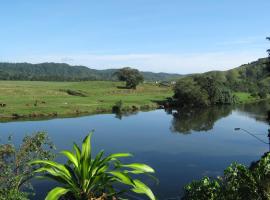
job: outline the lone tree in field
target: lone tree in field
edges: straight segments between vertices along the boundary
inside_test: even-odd
[[[133,69],[129,67],[125,67],[117,71],[115,74],[118,78],[121,81],[125,81],[126,83],[126,88],[131,89],[136,89],[137,85],[142,82],[143,82],[144,79],[142,75],[137,69]]]

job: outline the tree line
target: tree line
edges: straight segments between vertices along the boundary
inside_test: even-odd
[[[0,65],[0,80],[17,80],[40,81],[78,81],[101,80],[117,80],[117,78],[114,74],[119,70],[117,69],[96,70],[83,66],[73,66],[63,63],[42,63],[38,64],[22,63],[8,63],[2,62]],[[150,81],[165,81],[181,77],[181,75],[177,74],[162,73],[144,72],[140,72],[143,76],[145,80]]]

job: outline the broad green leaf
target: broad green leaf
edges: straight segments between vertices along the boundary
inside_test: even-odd
[[[91,153],[91,138],[93,133],[89,133],[91,134],[88,134],[88,136],[86,136],[82,144],[82,150],[81,154],[83,155],[81,155],[84,159],[84,160],[89,158]]]
[[[116,158],[129,157],[134,156],[132,154],[128,153],[114,153],[116,154],[112,154],[107,157],[110,158]]]
[[[75,142],[73,145],[73,149],[75,150],[77,159],[79,162],[81,155],[81,151],[77,144]]]
[[[139,163],[131,163],[133,164],[121,165],[123,167],[134,169],[137,171],[140,171],[150,173],[154,173],[154,169],[149,166],[145,164]]]
[[[45,160],[36,160],[34,161],[33,161],[29,163],[30,165],[37,164],[42,164],[47,165],[51,167],[55,168],[65,174],[69,177],[71,177],[70,173],[69,172],[64,165],[51,161]]]
[[[103,164],[101,160],[102,157],[104,153],[103,149],[102,151],[101,151],[96,155],[95,159],[92,163],[88,170],[89,170],[88,173],[89,173],[93,176],[96,172],[98,168],[99,170],[100,165],[104,166],[103,165]]]
[[[78,161],[75,155],[69,151],[61,151],[61,154],[65,155],[74,165],[76,167],[78,167]]]
[[[156,198],[150,188],[146,185],[140,181],[136,179],[137,180],[134,180],[135,187],[131,190],[136,193],[143,194],[147,195],[149,198],[149,199],[154,200],[156,200]]]
[[[125,173],[138,174],[143,174],[146,173],[140,170],[124,170]]]
[[[126,174],[122,172],[118,171],[111,171],[113,172],[108,172],[111,174],[116,177],[119,181],[127,185],[131,185],[133,186],[134,184],[132,179]]]
[[[52,189],[48,194],[45,199],[46,200],[57,200],[62,196],[71,190],[65,188],[59,187],[55,187],[57,188]]]

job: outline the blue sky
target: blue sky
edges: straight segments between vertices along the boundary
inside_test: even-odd
[[[9,0],[0,2],[0,61],[37,63],[42,62],[66,62],[73,65],[85,65],[89,67],[98,69],[111,68],[118,68],[126,66],[134,67],[144,71],[185,73],[202,72],[212,70],[225,70],[266,56],[266,50],[270,45],[264,38],[270,35],[270,0],[149,0],[54,0],[38,1],[34,0],[18,1]]]

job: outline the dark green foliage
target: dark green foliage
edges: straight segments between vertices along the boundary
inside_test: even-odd
[[[267,91],[263,89],[261,89],[258,94],[258,96],[262,99],[268,98],[267,97]]]
[[[37,133],[30,136],[25,136],[22,143],[17,149],[13,144],[10,137],[8,142],[4,144],[0,144],[0,200],[4,199],[15,200],[23,200],[27,198],[27,194],[21,191],[24,189],[31,189],[31,185],[29,181],[32,178],[34,169],[28,164],[31,161],[37,159],[52,159],[53,155],[50,151],[53,147],[46,134],[42,132]]]
[[[123,106],[123,103],[121,99],[119,102],[118,100],[112,108],[112,112],[117,114],[121,114]]]
[[[43,63],[39,64],[19,63],[0,63],[0,80],[29,80],[36,81],[34,80],[45,81],[72,81],[95,80],[103,78],[99,71],[97,70],[90,69],[86,67],[80,66],[71,66],[67,64],[61,63]]]
[[[30,195],[26,192],[22,192],[17,190],[11,189],[1,189],[0,192],[0,200],[29,200],[28,196]]]
[[[174,98],[175,98],[177,102],[177,106],[181,106],[181,107],[186,105],[193,106],[206,106],[210,105],[210,100],[209,102],[207,91],[201,89],[200,85],[195,81],[191,78],[186,78],[188,79],[180,79],[176,84],[174,88]]]
[[[185,187],[185,194],[182,200],[218,200],[219,198],[219,194],[221,190],[221,188],[220,184],[218,180],[213,180],[208,177],[204,177],[204,178],[198,181],[194,181],[189,184],[186,186]]]
[[[174,88],[174,97],[176,100],[176,105],[181,107],[188,106],[195,107],[202,106],[216,105],[229,104],[233,104],[236,102],[236,98],[228,88],[224,84],[219,82],[211,77],[197,76],[185,78],[179,80],[176,84]]]
[[[185,193],[182,199],[187,200],[203,200],[207,199],[212,200],[266,200],[270,199],[270,170],[269,172],[270,164],[270,153],[266,153],[260,160],[253,164],[248,168],[243,165],[235,163],[231,164],[224,172],[224,175],[215,179],[212,179],[208,177],[204,177],[203,179],[198,181],[194,181],[189,184],[185,186]]]
[[[83,66],[71,66],[67,64],[63,63],[43,63],[39,64],[21,63],[0,63],[0,80],[20,80],[43,81],[76,81],[99,80],[117,80],[113,75],[118,70],[114,69],[100,70],[91,69],[87,67]],[[176,79],[182,76],[178,74],[158,73],[146,72],[142,72],[142,73],[146,80],[151,81],[159,81]]]
[[[143,82],[144,79],[142,74],[136,69],[129,68],[128,66],[117,71],[115,74],[118,78],[121,81],[125,81],[126,83],[126,88],[131,89],[136,89],[137,85],[142,82]]]
[[[235,98],[232,94],[230,90],[218,80],[211,77],[207,77],[199,76],[200,77],[195,77],[194,80],[200,85],[201,89],[206,91],[208,95],[208,99],[209,99],[211,105],[234,104],[232,103],[235,103]]]

